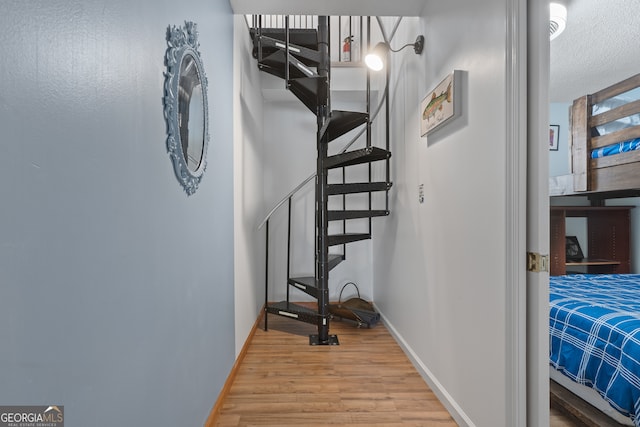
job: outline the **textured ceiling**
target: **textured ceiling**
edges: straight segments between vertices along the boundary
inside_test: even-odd
[[[555,102],[569,102],[583,95],[595,92],[617,82],[640,72],[640,0],[574,0],[564,2],[568,9],[567,26],[565,31],[550,43],[550,101]]]

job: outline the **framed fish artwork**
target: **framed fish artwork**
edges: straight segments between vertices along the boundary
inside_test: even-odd
[[[453,118],[460,116],[460,82],[461,70],[455,70],[448,75],[431,91],[427,95],[422,101],[420,111],[421,117],[420,121],[421,125],[421,136],[424,136],[438,129]]]

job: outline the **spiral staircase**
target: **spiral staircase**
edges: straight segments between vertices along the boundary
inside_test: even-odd
[[[286,88],[302,102],[317,118],[316,144],[317,158],[315,177],[315,272],[302,276],[294,277],[287,275],[287,300],[274,303],[268,301],[268,285],[265,291],[265,329],[267,329],[267,314],[275,314],[296,320],[317,325],[317,333],[309,336],[310,345],[338,345],[338,337],[329,334],[331,315],[329,309],[329,272],[346,259],[345,245],[371,238],[371,218],[389,215],[388,204],[388,192],[392,185],[389,178],[389,160],[388,137],[386,149],[371,145],[369,94],[367,98],[367,112],[330,110],[330,82],[331,62],[329,48],[329,17],[317,17],[317,28],[290,29],[286,17],[284,28],[263,28],[259,16],[250,30],[253,43],[253,56],[257,61],[259,69],[284,80]],[[329,170],[348,167],[386,161],[386,179],[376,182],[371,179],[371,165],[368,182],[347,182],[329,183]],[[328,155],[328,145],[341,136],[358,128],[367,133],[366,144],[363,148],[346,150],[334,155]],[[360,210],[347,210],[343,201],[343,209],[329,209],[329,198],[369,193],[369,208]],[[305,293],[317,300],[317,310],[290,302],[289,287]],[[346,232],[349,220],[369,218],[369,232]],[[385,209],[371,209],[373,192],[387,192]],[[342,234],[329,234],[329,223],[342,220]],[[289,239],[291,239],[291,214],[289,214]],[[268,266],[268,222],[267,218],[267,270]]]

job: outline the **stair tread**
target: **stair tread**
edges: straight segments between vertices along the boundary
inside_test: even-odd
[[[326,100],[327,98],[326,89],[327,91],[326,77],[314,76],[312,77],[307,77],[291,79],[289,88],[294,95],[303,102],[304,105],[315,114],[317,114],[317,109],[319,100]]]
[[[290,43],[310,48],[317,48],[318,44],[317,35],[317,30],[315,29],[289,28],[289,37]],[[261,28],[262,36],[273,38],[283,42],[286,40],[286,33],[284,28]],[[250,28],[250,34],[252,39],[255,40],[258,32],[256,28]]]
[[[313,324],[317,323],[317,319],[321,317],[317,312],[309,308],[286,301],[282,301],[275,303],[270,303],[266,305],[266,311],[269,313],[275,314],[300,321]]]
[[[310,287],[316,287],[315,278],[315,276],[298,276],[294,277],[289,277],[290,282],[295,282],[302,285]]]
[[[332,110],[326,132],[329,141],[335,140],[337,138],[362,125],[367,123],[368,119],[368,113],[350,111],[336,110]]]
[[[272,37],[263,34],[260,42],[256,36],[253,40],[254,45],[252,54],[254,58],[258,59],[262,58],[263,59],[279,51],[284,52],[287,46],[284,38],[280,39]],[[319,53],[317,49],[317,43],[296,43],[296,40],[290,38],[289,45],[289,53],[299,59],[300,61],[309,66],[315,66],[319,63],[320,59]],[[262,55],[260,56],[259,48],[261,49]]]
[[[266,57],[260,62],[261,70],[267,72],[283,79],[285,78],[285,71],[286,55],[284,51],[280,50],[275,52],[274,52]],[[290,65],[289,69],[290,73],[289,78],[292,79],[317,76],[317,73],[309,67],[309,65],[313,66],[316,64],[307,64],[297,59],[291,55],[289,55],[290,59]]]
[[[307,276],[293,277],[289,277],[288,281],[288,285],[292,286],[297,289],[317,299],[318,297],[318,289],[316,286],[316,281],[315,276]]]
[[[391,188],[392,183],[388,182],[360,182],[358,183],[351,183],[329,184],[327,188],[328,195],[338,195],[347,194],[368,192],[379,191],[385,191]]]
[[[392,155],[389,151],[376,147],[369,147],[351,151],[340,154],[327,157],[324,164],[326,169],[348,166],[388,159]]]
[[[386,213],[390,212],[387,210],[383,210],[363,209],[357,209],[359,210],[351,209],[340,209],[338,210],[330,210],[327,212],[332,212],[336,213],[340,212],[351,213],[365,214],[370,213]]]
[[[331,270],[341,263],[345,258],[346,257],[342,254],[329,254],[329,269]]]
[[[389,215],[389,210],[328,210],[328,220],[332,221],[333,220],[356,219],[385,216]]]
[[[293,276],[289,278],[289,284],[309,294],[309,295],[316,296],[315,290],[317,289],[315,276],[310,274],[302,276]],[[330,270],[339,264],[344,260],[344,254],[331,254],[330,252],[328,261]],[[300,286],[296,286],[295,282],[307,288],[303,290]]]
[[[328,235],[328,244],[331,246],[336,245],[340,245],[357,241],[366,240],[371,238],[371,235],[368,233],[346,233],[342,234]]]
[[[284,310],[301,312],[306,313],[317,314],[316,311],[305,306],[300,305],[293,303],[285,301],[282,301],[274,303],[269,303],[268,306],[270,308],[274,308]]]

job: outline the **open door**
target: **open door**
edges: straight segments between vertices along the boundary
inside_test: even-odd
[[[548,149],[549,99],[549,3],[536,0],[528,0],[528,33],[527,50],[528,54],[527,127],[528,138],[527,164],[527,252],[549,257],[549,245]],[[548,269],[543,266],[540,272],[527,271],[527,291],[526,295],[527,327],[527,426],[549,426],[549,377],[548,346],[549,276]]]
[[[549,19],[549,3],[537,0],[510,0],[507,27],[507,141],[512,141],[507,147],[507,242],[506,261],[507,287],[506,291],[507,309],[507,403],[506,426],[549,426],[548,341],[548,273],[540,261],[549,253],[548,162],[548,141]],[[538,254],[538,268],[529,268],[529,254]]]

